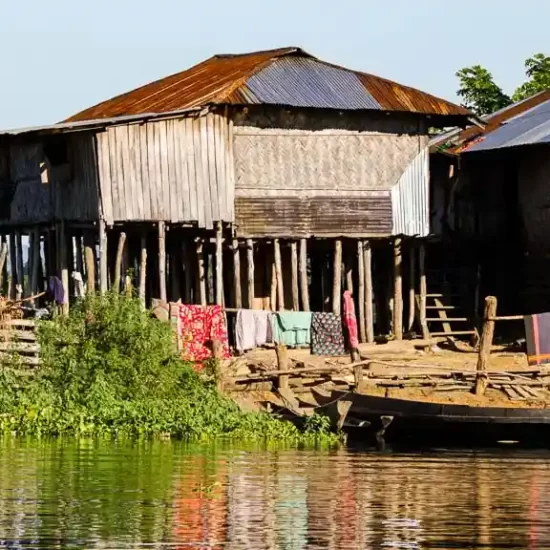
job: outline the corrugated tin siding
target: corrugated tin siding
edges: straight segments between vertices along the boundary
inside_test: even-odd
[[[392,224],[392,211],[389,191],[371,192],[359,197],[306,197],[302,198],[290,197],[272,197],[236,198],[236,215],[237,235],[241,237],[303,237],[316,236],[320,237],[337,236],[382,236],[391,234]]]
[[[232,222],[234,217],[234,186],[231,130],[232,123],[216,113],[196,118],[188,118],[112,127],[97,135],[98,145],[98,155],[103,213],[108,224],[114,221],[155,221],[162,220],[174,223],[196,222],[199,227],[212,228],[214,221]]]
[[[248,99],[250,103],[264,103],[286,105],[298,107],[309,107],[343,109],[380,109],[380,105],[367,90],[355,73],[319,62],[314,59],[302,57],[293,56],[278,59],[264,69],[249,78],[240,90]]]
[[[419,236],[424,237],[428,235],[430,230],[429,217],[429,151],[426,146],[409,164],[395,186],[391,189],[393,224],[393,235]]]

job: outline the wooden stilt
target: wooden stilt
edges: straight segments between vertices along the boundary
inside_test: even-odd
[[[483,326],[478,357],[476,383],[475,391],[476,395],[480,396],[484,395],[488,382],[487,371],[489,366],[491,349],[493,341],[496,312],[497,310],[497,298],[489,295],[485,300],[485,304]]]
[[[414,243],[411,243],[409,250],[410,250],[409,257],[409,287],[408,314],[408,320],[407,329],[410,333],[414,327],[415,312],[416,308],[415,301],[415,250]]]
[[[425,338],[427,341],[430,337],[426,319],[427,286],[425,262],[425,254],[426,256],[425,245],[421,241],[419,249],[419,266],[418,264],[420,283],[420,323],[424,340]]]
[[[11,281],[10,296],[12,300],[16,298],[16,287],[18,283],[17,263],[16,244],[16,237],[14,232],[9,233],[9,245],[10,261]]]
[[[6,250],[6,258],[4,262],[2,272],[1,271],[2,279],[2,283],[0,287],[0,290],[5,297],[9,297],[9,276],[8,265],[9,251],[8,236],[3,234],[2,239],[2,243]]]
[[[207,306],[206,285],[206,275],[203,242],[201,238],[197,239],[196,248],[197,256],[198,272],[199,294],[200,305]]]
[[[270,299],[271,310],[276,312],[277,308],[277,279],[276,268],[274,258],[271,267],[271,275],[270,280],[271,284]]]
[[[342,262],[342,241],[338,238],[335,242],[334,254],[333,271],[333,281],[332,304],[333,313],[337,315],[341,315],[341,294]]]
[[[84,274],[83,257],[82,234],[77,234],[75,238],[75,268],[77,272],[78,272],[83,276]]]
[[[216,283],[215,287],[216,297],[216,305],[223,305],[224,288],[223,277],[223,236],[222,234],[223,230],[221,222],[217,222],[216,231],[216,260],[215,265]]]
[[[87,289],[87,293],[94,293],[96,284],[96,262],[95,239],[94,235],[92,231],[86,231],[84,234],[84,251],[86,271]]]
[[[278,344],[276,347],[276,351],[278,367],[278,371],[288,372],[290,365],[290,360],[288,355],[288,351],[287,347],[283,344]],[[278,378],[278,389],[286,390],[289,386],[289,374],[281,374]]]
[[[2,244],[0,252],[0,289],[3,289],[5,280],[4,272],[4,268],[7,262],[8,246],[7,242],[2,238]]]
[[[139,296],[141,301],[145,306],[146,302],[146,289],[147,267],[147,238],[145,234],[142,234],[140,240],[140,254],[139,277]]]
[[[285,310],[284,293],[283,276],[281,255],[279,239],[274,239],[274,260],[276,273],[277,287],[277,294],[278,310]]]
[[[393,329],[395,340],[403,340],[403,306],[402,283],[402,242],[401,238],[396,238],[393,243],[394,257],[394,274],[393,297]]]
[[[59,238],[59,253],[60,261],[61,279],[64,291],[64,302],[61,309],[63,315],[67,315],[69,311],[69,279],[68,246],[64,221],[58,224]]]
[[[120,291],[121,275],[123,255],[126,239],[126,234],[122,231],[119,236],[115,264],[115,271],[113,285],[113,290],[117,293],[121,292]]]
[[[163,303],[167,301],[166,280],[166,230],[164,221],[159,221],[158,226],[158,262],[159,284],[160,299]]]
[[[107,236],[106,225],[104,220],[100,219],[99,224],[99,251],[100,259],[99,257],[100,269],[100,290],[101,294],[105,294],[108,289],[108,259]]]
[[[359,239],[357,242],[357,254],[358,276],[358,292],[359,314],[359,335],[362,343],[367,342],[366,330],[365,307],[365,273],[363,256],[364,252],[363,242]]]
[[[233,253],[233,261],[234,283],[234,301],[235,307],[239,309],[242,308],[241,276],[240,257],[239,243],[237,239],[233,239],[232,245]]]
[[[303,311],[310,311],[309,290],[307,271],[307,239],[300,239],[300,260],[299,265],[300,287],[301,292],[302,304]]]
[[[346,254],[345,269],[346,290],[350,291],[354,295],[353,272],[353,267],[354,259],[351,254]]]
[[[30,253],[32,260],[31,264],[32,268],[30,276],[31,281],[30,288],[31,296],[38,294],[38,282],[39,270],[41,261],[40,256],[40,233],[38,228],[34,228],[32,233]],[[34,306],[36,301],[32,300],[30,305]]]
[[[23,252],[22,235],[20,230],[16,231],[17,251],[17,280],[21,290],[22,296],[26,296],[25,292],[26,288],[24,273]]]
[[[250,309],[253,309],[254,305],[255,292],[254,277],[254,244],[252,239],[247,239],[246,243],[247,251],[247,276],[248,298],[248,304]]]
[[[290,245],[291,255],[291,270],[292,292],[293,310],[298,312],[299,308],[299,298],[298,275],[298,261],[297,244],[294,240]]]
[[[368,240],[363,242],[363,260],[365,275],[365,298],[364,296],[365,304],[364,303],[365,311],[365,319],[366,339],[368,343],[374,343],[374,322],[373,299],[373,288],[372,265],[372,255],[371,244]]]

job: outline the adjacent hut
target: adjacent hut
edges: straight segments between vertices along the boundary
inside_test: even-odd
[[[13,282],[23,284],[27,296],[41,288],[47,275],[60,274],[67,285],[71,285],[70,271],[85,272],[89,289],[138,288],[141,297],[238,307],[340,311],[342,290],[347,287],[357,299],[362,339],[372,341],[375,333],[392,330],[397,338],[413,326],[416,288],[422,285],[422,263],[414,265],[424,238],[430,234],[428,129],[467,124],[470,113],[462,107],[392,81],[324,62],[295,47],[240,55],[216,55],[194,67],[96,105],[54,126],[0,133],[0,229],[10,245]],[[30,252],[28,267],[22,260],[22,236],[29,236]],[[404,280],[408,299],[403,300]]]

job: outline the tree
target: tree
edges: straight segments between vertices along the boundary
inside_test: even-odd
[[[480,65],[460,69],[456,74],[460,82],[460,88],[457,93],[464,100],[463,105],[474,112],[479,116],[492,113],[510,104],[511,100],[495,82],[491,73]]]
[[[513,101],[519,101],[527,98],[535,94],[545,90],[550,89],[550,58],[542,53],[538,53],[525,61],[525,69],[528,80],[517,88],[513,96]]]

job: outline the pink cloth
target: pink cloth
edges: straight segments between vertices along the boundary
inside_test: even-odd
[[[225,317],[220,305],[206,306],[181,304],[179,310],[178,329],[181,345],[183,359],[191,361],[202,361],[212,357],[212,342],[216,340],[222,343],[222,358],[230,357]]]
[[[344,316],[344,320],[347,330],[350,349],[358,349],[359,345],[358,336],[358,328],[356,319],[354,302],[350,291],[344,291],[344,298],[343,308]]]

